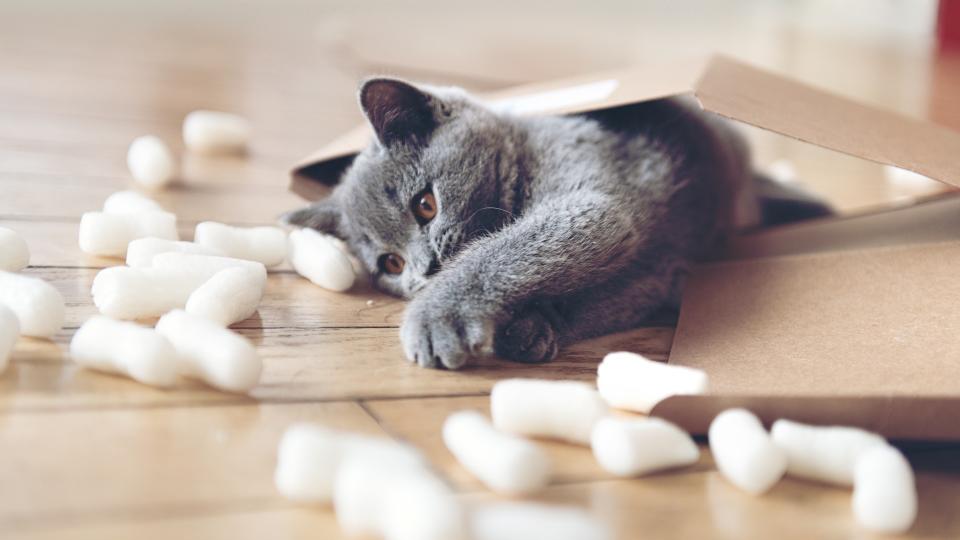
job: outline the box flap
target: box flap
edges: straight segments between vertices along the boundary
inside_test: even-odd
[[[520,115],[564,114],[609,108],[631,103],[691,92],[694,83],[704,70],[705,60],[691,61],[649,66],[645,69],[633,68],[616,70],[545,82],[521,85],[477,96],[494,108]],[[365,123],[344,134],[299,162],[294,168],[292,189],[304,198],[315,199],[326,191],[310,185],[317,183],[328,185],[334,184],[353,156],[369,144],[372,132]]]
[[[494,106],[521,114],[562,114],[601,109],[673,95],[693,92],[704,109],[755,126],[858,157],[907,169],[956,186],[960,183],[960,134],[940,126],[861,104],[724,57],[715,57],[708,61],[693,61],[656,66],[636,67],[516,87],[480,96]],[[368,144],[371,134],[367,126],[359,126],[302,160],[293,171],[293,190],[310,199],[326,192],[309,183],[334,184],[353,156]]]
[[[960,134],[940,126],[862,104],[724,57],[716,57],[708,65],[695,90],[695,95],[704,109],[755,126],[857,157],[910,170],[955,186],[960,186]]]
[[[931,403],[960,410],[960,342],[955,337],[960,329],[960,280],[955,279],[960,262],[960,241],[855,251],[846,251],[705,264],[695,269],[686,289],[669,362],[705,369],[711,377],[711,396],[688,398],[689,407],[709,409],[714,404],[764,399],[764,413],[772,417],[791,415],[797,400],[816,398],[824,401],[819,418],[804,418],[833,424],[846,413],[838,408],[864,399],[857,424],[878,425],[889,420],[892,411],[915,426],[887,425],[890,432],[924,438],[949,438],[958,435],[952,417],[928,418],[923,426],[909,417]]]

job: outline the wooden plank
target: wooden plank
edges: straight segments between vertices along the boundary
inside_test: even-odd
[[[211,219],[238,224],[259,224],[274,223],[284,212],[306,205],[305,201],[286,190],[286,179],[278,177],[276,190],[259,190],[254,192],[230,189],[200,189],[196,187],[174,185],[153,195],[165,208],[177,214],[182,222],[197,222]],[[99,210],[107,196],[119,190],[132,188],[132,182],[125,182],[119,179],[107,181],[97,178],[86,178],[73,182],[47,182],[48,178],[26,177],[8,173],[0,173],[0,187],[3,191],[3,196],[0,200],[0,217],[79,218],[84,212]]]
[[[23,526],[79,516],[151,512],[160,514],[213,505],[262,503],[268,506],[281,500],[272,483],[277,444],[285,428],[295,422],[312,421],[338,428],[373,434],[382,433],[370,417],[354,403],[330,403],[324,404],[246,405],[127,410],[78,411],[64,414],[26,413],[4,416],[0,439],[5,459],[0,462],[0,528],[10,531]]]
[[[300,508],[275,508],[275,504],[259,502],[247,505],[247,511],[233,509],[217,511],[211,510],[196,512],[187,511],[175,516],[143,516],[94,519],[80,519],[76,522],[59,522],[22,527],[6,537],[10,539],[35,540],[127,540],[134,538],[145,540],[195,539],[200,540],[249,540],[313,538],[328,540],[346,539],[339,529],[333,512],[328,509]]]
[[[30,176],[40,183],[54,183],[93,182],[125,187],[132,184],[123,149],[105,149],[95,152],[85,149],[71,151],[65,148],[51,148],[47,145],[5,141],[0,147],[0,172],[19,177]],[[285,159],[260,155],[234,156],[208,156],[183,152],[180,156],[180,171],[176,182],[181,185],[206,188],[221,187],[226,190],[257,191],[253,188],[281,190],[286,188],[291,162]],[[323,141],[318,137],[318,143]]]
[[[772,530],[781,538],[804,538],[843,539],[876,537],[856,525],[850,510],[850,491],[786,478],[762,497],[750,496],[730,485],[714,470],[680,473],[665,473],[634,480],[620,480],[553,486],[526,500],[555,506],[581,508],[612,530],[614,539],[633,540],[641,530],[644,537],[663,539],[713,538],[768,539]],[[165,540],[169,538],[299,538],[306,535],[333,540],[343,538],[336,525],[333,510],[326,508],[278,508],[273,504],[260,502],[221,509],[182,510],[159,516],[124,515],[104,517],[90,516],[72,523],[56,520],[19,530],[13,537],[28,539],[102,540],[136,538]],[[920,472],[917,483],[920,496],[919,515],[913,529],[897,538],[953,538],[960,535],[960,524],[954,512],[960,492],[960,478]],[[475,492],[462,497],[468,511],[505,501],[485,492]]]
[[[467,397],[446,397],[398,400],[367,401],[363,403],[387,432],[396,437],[407,441],[422,449],[431,462],[449,478],[460,490],[473,491],[485,489],[482,484],[460,465],[442,442],[442,424],[450,414],[462,410],[478,410],[489,416],[489,396],[472,396]],[[551,485],[613,479],[612,475],[604,471],[597,465],[590,448],[556,441],[540,440],[535,443],[546,452],[553,467]],[[707,452],[703,453],[700,463],[683,471],[698,471],[710,467],[712,463]]]
[[[398,327],[403,307],[403,301],[375,291],[360,280],[349,293],[338,293],[322,289],[296,274],[290,273],[270,273],[265,294],[257,313],[249,319],[236,324],[234,328],[264,328],[296,327],[301,328],[361,326],[366,327]],[[64,295],[67,306],[66,328],[75,328],[97,312],[90,293],[91,286],[98,270],[77,268],[28,268],[25,273],[48,281]]]
[[[666,355],[672,333],[671,329],[643,329],[580,343],[563,352],[559,358],[546,365],[520,364],[497,359],[481,360],[459,372],[423,369],[405,361],[395,328],[276,328],[272,329],[246,329],[239,332],[255,344],[264,363],[264,371],[259,385],[248,396],[220,393],[194,381],[182,380],[171,390],[153,389],[126,378],[81,369],[68,359],[68,345],[72,332],[63,332],[52,341],[20,339],[7,372],[0,380],[0,411],[66,410],[80,408],[149,407],[218,402],[273,402],[447,396],[486,394],[497,380],[512,377],[532,377],[594,381],[599,358],[611,350],[635,350],[657,358]],[[418,404],[379,402],[375,405],[386,417],[395,418],[394,407],[401,411]],[[424,427],[431,421],[438,425],[446,414],[425,412]],[[419,423],[420,417],[411,417],[410,422]]]

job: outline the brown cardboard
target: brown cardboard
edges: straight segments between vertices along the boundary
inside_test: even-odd
[[[786,407],[802,410],[804,419],[821,422],[837,422],[834,413],[864,398],[862,416],[847,421],[883,431],[887,436],[935,438],[960,436],[960,427],[953,421],[960,412],[960,342],[955,338],[960,330],[960,280],[956,280],[960,261],[960,240],[943,243],[784,256],[701,265],[688,284],[669,362],[705,369],[710,375],[711,393],[721,398],[719,403],[736,403],[740,397],[753,401],[758,414],[770,420],[786,414]],[[891,412],[918,407],[918,398],[947,416],[926,426],[913,416],[891,417]],[[817,412],[798,407],[795,403],[809,403],[811,397],[819,401]],[[690,407],[710,407],[714,397],[701,397]],[[670,415],[667,403],[661,403],[653,413]]]
[[[705,396],[674,396],[658,404],[652,413],[673,420],[694,433],[704,433],[715,413],[730,406],[750,407],[768,423],[782,416],[815,423],[859,425],[897,439],[960,439],[960,302],[960,198],[945,198],[909,208],[853,218],[823,220],[765,231],[733,240],[724,261],[704,264],[695,269],[686,290],[669,362],[703,368],[711,376],[711,391]],[[908,169],[960,187],[960,133],[858,103],[720,56],[703,64],[694,63],[674,69],[626,70],[520,87],[485,97],[490,100],[513,98],[546,105],[521,110],[522,114],[566,113],[605,108],[671,95],[692,94],[706,111],[865,159]],[[310,199],[321,196],[353,158],[371,138],[368,129],[358,128],[302,161],[294,171],[293,190]],[[556,99],[572,92],[589,96],[587,101]]]

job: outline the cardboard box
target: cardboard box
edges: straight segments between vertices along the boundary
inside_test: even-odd
[[[703,368],[711,377],[711,392],[703,396],[674,396],[659,403],[652,413],[672,420],[695,433],[704,433],[714,415],[726,407],[746,406],[770,422],[782,416],[813,423],[859,425],[893,438],[960,440],[960,266],[960,199],[946,198],[875,215],[798,224],[744,236],[732,242],[727,259],[697,266],[687,287],[669,362]],[[691,94],[705,111],[864,159],[907,169],[960,187],[960,133],[858,103],[721,56],[704,62],[658,70],[626,70],[513,88],[486,98],[521,114],[559,114],[607,108],[673,95]],[[293,190],[310,200],[322,196],[372,135],[362,126],[305,159],[294,171]]]

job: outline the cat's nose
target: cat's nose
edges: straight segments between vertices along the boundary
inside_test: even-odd
[[[431,276],[439,271],[441,267],[440,261],[436,258],[432,258],[425,275],[427,276]]]

